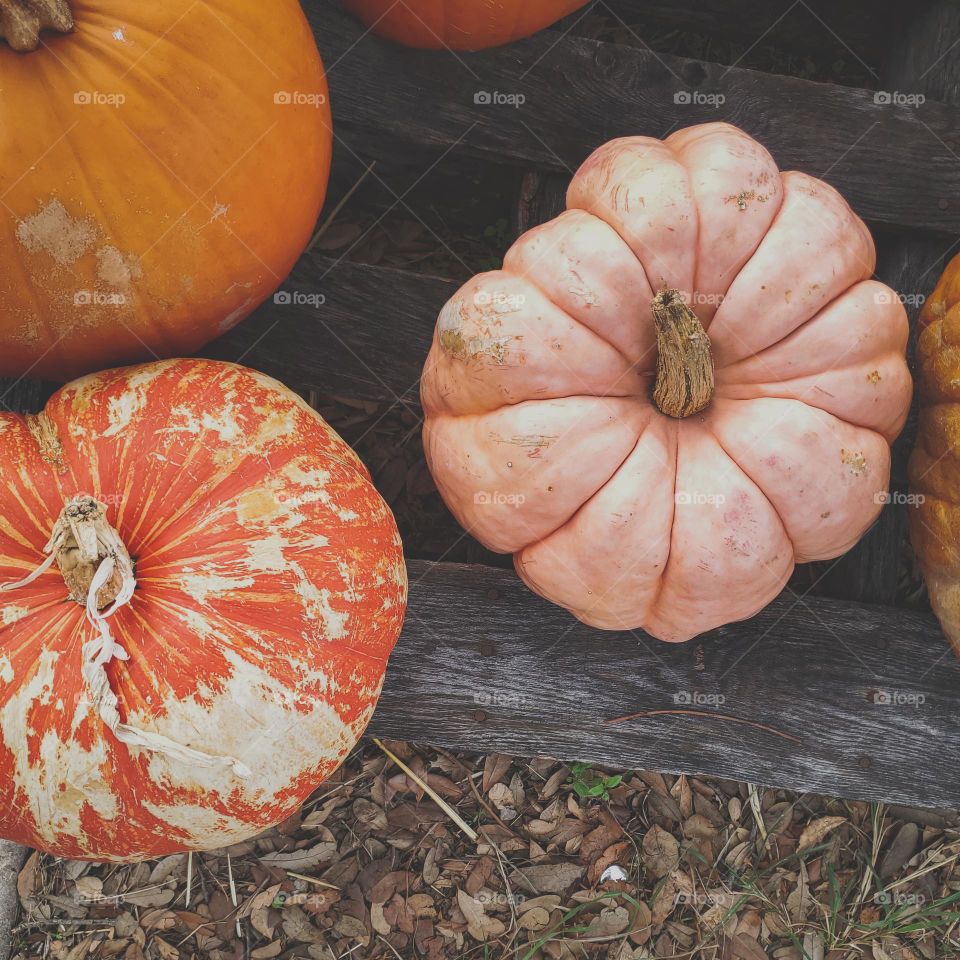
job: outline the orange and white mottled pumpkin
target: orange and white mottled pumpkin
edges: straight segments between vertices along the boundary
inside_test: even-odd
[[[35,376],[60,382],[110,365],[193,353],[244,319],[281,284],[306,246],[324,201],[331,158],[332,128],[324,68],[298,0],[0,0],[0,339],[0,376]],[[37,35],[41,26],[68,32]]]
[[[76,381],[59,390],[39,416],[0,416],[0,582],[0,836],[65,857],[120,860],[222,846],[250,836],[287,817],[346,756],[371,718],[406,608],[406,577],[398,528],[361,462],[316,412],[279,383],[246,368],[210,361],[176,360],[109,371]]]
[[[781,173],[767,150],[735,127],[717,122],[678,131],[663,141],[639,136],[609,142],[587,159],[569,186],[566,213],[521,237],[505,256],[503,269],[470,280],[442,310],[422,383],[427,456],[438,487],[462,524],[493,550],[514,553],[517,571],[532,588],[599,628],[642,629],[675,642],[756,612],[780,592],[797,562],[836,557],[851,547],[878,516],[889,481],[890,443],[902,428],[910,403],[911,381],[905,360],[908,320],[896,293],[872,279],[876,253],[869,231],[833,187],[799,172]]]

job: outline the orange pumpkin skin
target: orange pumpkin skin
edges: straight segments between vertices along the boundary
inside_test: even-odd
[[[836,557],[852,547],[879,515],[888,490],[891,444],[909,413],[912,385],[905,358],[907,315],[895,292],[872,279],[876,256],[870,232],[834,188],[803,173],[781,172],[763,146],[730,124],[710,123],[675,131],[666,140],[626,137],[598,147],[569,184],[566,212],[520,237],[504,258],[503,269],[480,274],[464,285],[442,310],[421,382],[425,453],[439,490],[460,523],[490,549],[513,554],[516,570],[529,587],[594,627],[644,631],[674,643],[758,612],[782,591],[797,563]]]
[[[332,133],[324,69],[298,0],[201,0],[72,0],[76,31],[63,35],[44,32],[41,49],[18,54],[0,40],[0,165],[4,210],[0,228],[0,375],[40,377],[60,381],[115,364],[191,353],[238,323],[282,283],[308,241],[324,199],[329,172]]]
[[[99,499],[134,560],[137,585],[131,602],[109,619],[110,629],[131,657],[106,666],[123,721],[216,758],[235,757],[251,770],[245,777],[228,768],[200,769],[153,751],[124,745],[102,724],[82,675],[81,651],[94,633],[55,565],[31,584],[0,593],[0,836],[61,856],[105,860],[147,859],[182,850],[218,847],[250,836],[288,817],[350,751],[373,712],[406,607],[406,574],[395,521],[356,455],[311,408],[281,385],[249,369],[211,361],[177,360],[108,371],[73,382],[57,392],[39,418],[0,417],[0,481],[6,492],[0,525],[0,582],[18,581],[39,565],[49,533],[66,501],[83,491]]]
[[[957,440],[960,435],[960,259],[960,255],[951,261],[920,314],[921,333],[917,342],[916,360],[919,388],[918,436],[909,464],[909,479],[914,501],[910,510],[911,540],[928,588],[931,604],[949,641],[960,656],[960,447]]]
[[[405,0],[399,3],[392,0],[346,0],[346,6],[377,34],[392,41],[411,47],[427,49],[480,50],[502,45],[527,37],[547,27],[585,5],[588,0]]]

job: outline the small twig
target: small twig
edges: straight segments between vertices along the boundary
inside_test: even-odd
[[[460,828],[472,842],[477,842],[479,838],[478,833],[466,823],[453,807],[448,804],[445,800],[407,765],[391,751],[385,745],[379,738],[373,738],[373,742],[410,778],[428,794]]]
[[[313,884],[327,888],[339,891],[341,888],[333,884],[288,870],[286,872],[288,876]]]
[[[496,822],[500,825],[515,839],[521,839],[497,813],[483,797],[476,785],[470,770],[460,759],[442,748],[434,746],[433,748],[438,753],[459,766],[465,772],[465,778],[468,782],[477,800]]]
[[[227,856],[228,878],[231,898],[231,902],[234,908],[238,910],[238,897],[232,869],[232,857],[228,852]],[[235,922],[236,931],[238,938],[243,938],[243,933],[239,917],[236,917]]]
[[[768,725],[729,715],[706,711],[661,709],[661,710],[642,711],[605,720],[604,723],[613,725],[624,723],[636,719],[663,715],[696,716],[729,721],[746,725],[769,732],[775,735],[798,744],[803,743],[800,739]]]
[[[47,920],[43,919],[26,921],[13,928],[12,933],[17,934],[37,929],[54,928],[61,926],[90,927],[102,926],[105,922],[103,918],[93,919],[56,918]]]
[[[193,874],[193,852],[189,852],[188,857],[185,899],[185,909],[189,911],[192,896]]]
[[[377,163],[373,160],[356,182],[347,192],[337,204],[329,215],[318,229],[316,233],[306,248],[305,253],[310,253],[332,224],[336,217],[360,186],[373,170]]]
[[[385,939],[382,935],[378,934],[378,939],[382,941],[391,951],[398,960],[403,960],[403,958],[397,951],[389,941]]]

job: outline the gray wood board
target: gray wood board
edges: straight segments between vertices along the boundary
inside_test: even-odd
[[[460,750],[548,756],[612,766],[715,776],[845,797],[935,807],[960,805],[960,668],[931,615],[904,610],[784,594],[759,615],[681,645],[662,644],[641,633],[607,633],[588,628],[563,611],[529,592],[511,572],[482,567],[412,561],[410,610],[403,636],[391,661],[384,693],[370,730],[372,735],[426,742]],[[614,725],[604,722],[632,712],[697,710],[704,715],[663,714]]]
[[[294,276],[283,285],[282,295],[268,300],[250,319],[205,349],[202,355],[256,367],[294,386],[367,399],[384,399],[419,404],[419,380],[439,311],[458,286],[452,282],[404,271],[333,260],[328,257],[310,254],[302,261]]]
[[[874,92],[723,66],[548,31],[509,46],[474,54],[410,50],[374,37],[330,0],[307,0],[305,5],[329,73],[337,149],[375,156],[397,153],[472,167],[479,161],[571,171],[596,147],[615,136],[643,134],[661,137],[678,127],[718,119],[736,123],[768,146],[783,169],[798,168],[833,183],[865,219],[906,227],[960,234],[960,109],[931,100],[920,105],[876,102]],[[521,106],[474,102],[483,93],[525,97]],[[676,96],[723,96],[723,102],[676,103]],[[909,96],[914,90],[888,91]]]

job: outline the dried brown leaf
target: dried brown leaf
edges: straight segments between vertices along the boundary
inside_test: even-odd
[[[680,860],[679,843],[673,835],[657,825],[653,825],[647,832],[642,843],[642,859],[648,870],[657,878],[664,877],[677,868]]]

